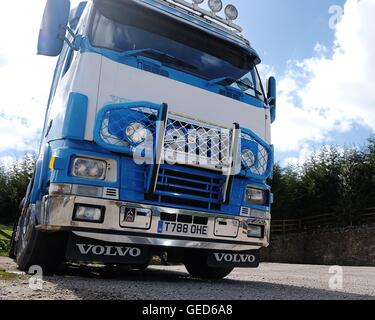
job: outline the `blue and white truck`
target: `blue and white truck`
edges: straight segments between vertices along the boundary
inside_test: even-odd
[[[40,265],[45,273],[54,273],[62,262],[97,262],[114,266],[147,267],[154,256],[162,256],[166,263],[182,263],[194,278],[219,279],[226,277],[235,267],[258,267],[260,248],[269,246],[272,196],[267,180],[272,175],[273,149],[271,142],[271,125],[276,115],[276,80],[272,77],[267,80],[267,91],[263,86],[257,68],[261,60],[236,23],[238,12],[234,5],[224,6],[221,0],[193,0],[99,0],[83,1],[73,10],[69,0],[47,0],[38,42],[38,54],[58,57],[50,93],[36,168],[21,206],[20,216],[15,228],[11,252],[21,270],[28,270],[30,266]]]

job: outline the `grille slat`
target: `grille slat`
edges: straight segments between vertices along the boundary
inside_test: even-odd
[[[178,180],[181,182],[179,183],[184,182],[190,183],[203,184],[200,182],[196,182],[200,180],[196,180],[187,178],[178,177],[171,175],[161,175],[168,181],[173,180]],[[210,185],[213,186],[217,187],[221,187],[221,185],[220,183],[210,182]]]
[[[206,189],[192,188],[194,187],[183,186],[175,184],[165,183],[167,184],[159,184],[159,186],[163,186],[167,187],[176,188],[180,189],[185,190],[195,191],[209,194],[210,193],[214,194],[219,195],[219,192],[211,192],[210,190]]]

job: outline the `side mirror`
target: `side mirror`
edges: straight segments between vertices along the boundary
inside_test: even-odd
[[[77,27],[79,21],[85,9],[88,2],[87,1],[83,1],[79,3],[79,4],[76,8],[72,9],[69,19],[69,25],[72,30],[75,30]]]
[[[46,4],[42,21],[39,35],[38,44],[38,54],[42,55],[51,56],[58,56],[61,52],[64,42],[65,37],[66,29],[68,22],[70,11],[70,0],[48,0]]]
[[[271,119],[271,123],[273,123],[276,119],[276,105],[277,91],[276,80],[274,77],[270,77],[268,80],[267,85],[267,100],[270,107]]]

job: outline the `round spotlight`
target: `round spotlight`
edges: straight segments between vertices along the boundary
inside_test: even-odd
[[[223,4],[221,0],[209,0],[208,3],[209,8],[213,11],[211,12],[217,13],[221,11],[223,7]]]
[[[230,4],[226,6],[225,10],[225,14],[227,19],[233,21],[237,19],[238,17],[238,12],[237,8],[233,5]]]
[[[146,128],[143,124],[137,122],[131,124],[126,128],[125,133],[128,138],[131,142],[135,144],[139,144],[144,141],[146,140],[148,132]]]
[[[193,0],[194,4],[198,5],[203,3],[205,1],[203,0]]]

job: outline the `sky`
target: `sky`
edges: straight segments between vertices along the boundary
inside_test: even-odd
[[[264,80],[271,75],[277,76],[278,84],[277,119],[272,129],[277,161],[284,165],[301,163],[314,151],[325,145],[349,146],[365,144],[370,135],[375,134],[375,79],[372,74],[375,69],[375,0],[231,0],[240,9],[238,22],[244,29],[244,33],[263,60],[260,70]],[[13,158],[20,158],[23,154],[37,150],[49,91],[56,59],[36,55],[37,37],[45,0],[3,0],[0,20],[0,161],[7,163]]]

